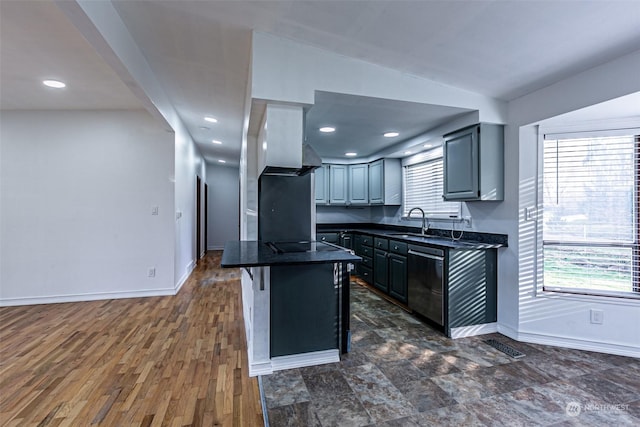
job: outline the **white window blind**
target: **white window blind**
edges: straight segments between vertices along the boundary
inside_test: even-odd
[[[443,165],[442,152],[440,148],[438,157],[437,157],[418,163],[410,165],[404,167],[404,198],[403,215],[406,216],[411,208],[418,207],[422,208],[426,214],[435,217],[441,217],[460,216],[461,202],[445,202],[442,197],[443,193]],[[413,216],[420,216],[419,213],[414,211]]]
[[[543,220],[544,290],[608,295],[613,294],[626,294],[638,292],[638,255],[637,245],[638,191],[638,137],[627,131],[627,135],[616,131],[611,134],[545,135],[543,150]]]

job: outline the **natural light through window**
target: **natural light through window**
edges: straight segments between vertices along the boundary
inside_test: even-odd
[[[403,207],[403,216],[407,216],[409,210],[415,207],[421,207],[427,215],[432,218],[443,218],[456,217],[460,216],[461,202],[445,202],[443,199],[443,165],[442,148],[440,147],[418,156],[414,156],[414,160],[405,165],[403,169],[404,178],[403,195],[404,206]],[[415,211],[412,215],[419,216],[419,212]]]
[[[638,293],[638,158],[640,141],[637,131],[631,132],[612,131],[605,133],[564,134],[545,135],[543,150],[543,222],[544,290],[602,295],[630,296]]]

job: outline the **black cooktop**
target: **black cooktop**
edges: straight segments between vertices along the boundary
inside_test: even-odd
[[[325,243],[326,242],[308,241],[300,241],[298,242],[267,242],[266,245],[276,253],[291,253],[306,252],[329,251],[344,250],[337,246]]]

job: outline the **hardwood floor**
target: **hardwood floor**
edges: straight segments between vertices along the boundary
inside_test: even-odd
[[[257,379],[248,377],[247,357],[240,291],[239,270],[219,269],[220,252],[213,252],[204,258],[176,296],[129,299],[0,308],[0,426],[80,426],[98,424],[108,426],[263,426],[263,421]]]

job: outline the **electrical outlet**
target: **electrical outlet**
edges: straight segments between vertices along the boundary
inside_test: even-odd
[[[156,270],[155,267],[152,267],[148,268],[148,277],[150,278],[154,278],[156,274]]]
[[[603,324],[604,316],[604,312],[603,310],[595,309],[591,309],[590,312],[590,322],[593,324]]]
[[[151,210],[151,215],[155,215],[154,216],[159,214],[159,207],[157,206],[153,206]]]
[[[464,227],[469,229],[472,228],[472,217],[468,216],[464,216],[466,217],[463,217],[463,221]]]

